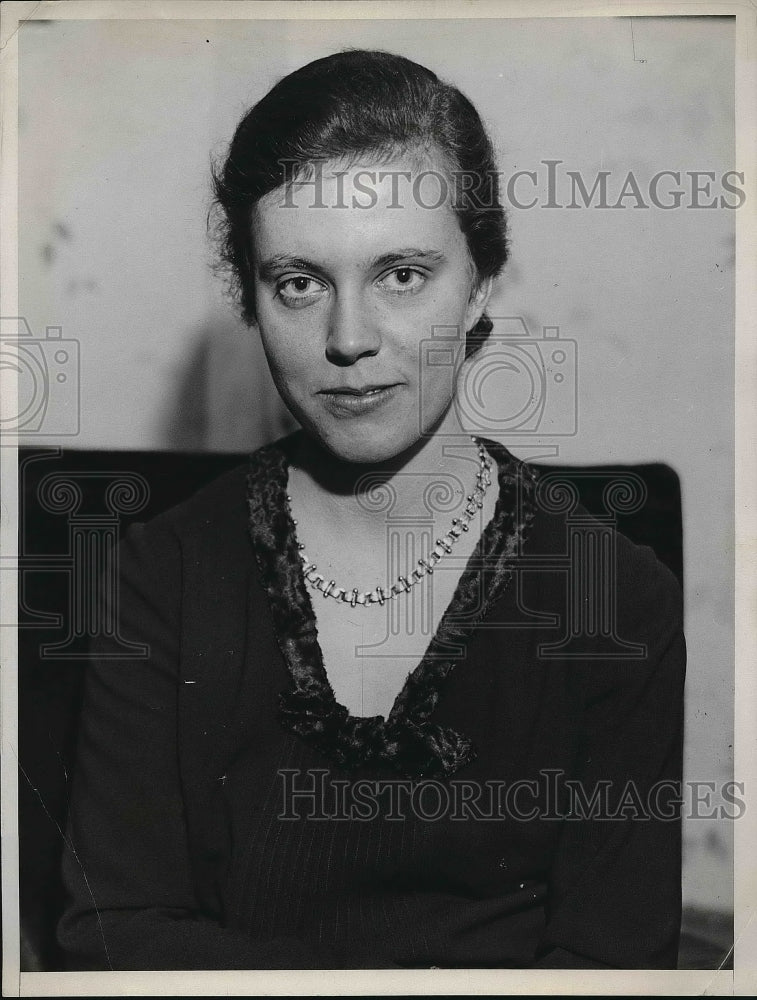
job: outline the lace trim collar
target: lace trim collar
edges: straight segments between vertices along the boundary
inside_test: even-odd
[[[307,740],[325,755],[348,770],[369,766],[389,767],[409,778],[448,777],[477,757],[472,740],[452,729],[439,726],[429,719],[438,701],[444,681],[459,659],[445,655],[445,649],[466,639],[504,591],[512,575],[512,558],[521,551],[536,509],[534,500],[535,470],[513,457],[501,443],[480,439],[497,464],[499,492],[492,519],[485,528],[420,664],[410,673],[387,718],[355,716],[337,702],[324,667],[310,595],[302,574],[295,529],[286,499],[291,436],[257,450],[252,456],[248,480],[249,529],[263,586],[268,595],[274,628],[291,680],[280,700],[280,721],[285,729]]]

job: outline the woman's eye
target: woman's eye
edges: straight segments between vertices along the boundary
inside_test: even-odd
[[[407,267],[400,267],[390,272],[379,282],[391,291],[401,293],[418,291],[426,281],[426,276],[421,272],[413,268]]]
[[[324,290],[324,286],[314,279],[305,275],[298,275],[279,282],[276,288],[277,295],[289,306],[296,307],[307,304],[315,298]]]

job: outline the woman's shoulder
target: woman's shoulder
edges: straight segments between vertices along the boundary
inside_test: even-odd
[[[148,524],[155,530],[169,530],[181,536],[220,531],[244,522],[246,491],[246,482],[250,461],[244,461],[204,485],[189,497],[153,518]]]
[[[683,629],[683,593],[677,577],[648,544],[631,539],[618,528],[615,518],[595,515],[583,505],[569,469],[555,475],[515,459],[511,467],[513,477],[524,485],[521,494],[524,504],[531,504],[528,534],[514,562],[520,579],[510,598],[529,613],[554,617],[540,632],[539,656],[554,664],[560,663],[587,702],[606,703],[608,716],[620,722],[629,705],[635,704],[647,684],[665,688],[672,702],[680,695],[686,668],[686,650]]]
[[[282,462],[286,437],[253,451],[245,460],[208,482],[187,498],[145,521],[132,524],[125,534],[121,548],[121,560],[127,566],[135,561],[144,571],[151,567],[163,577],[190,572],[193,566],[210,576],[214,566],[232,572],[234,566],[249,563],[249,509],[251,489],[261,490],[271,467]]]
[[[260,488],[267,475],[274,475],[274,467],[281,467],[290,435],[256,449],[242,462],[206,483],[190,496],[143,523],[142,529],[155,536],[168,534],[186,538],[195,538],[207,535],[215,537],[246,531],[249,517],[248,503],[250,490]]]
[[[668,628],[679,628],[682,615],[682,589],[677,577],[645,540],[631,540],[618,526],[617,517],[596,515],[583,504],[579,484],[582,475],[574,470],[540,466],[517,458],[502,445],[486,443],[502,470],[500,485],[509,489],[520,510],[520,520],[527,525],[516,563],[534,585],[544,601],[555,588],[560,591],[562,604],[566,589],[576,597],[580,588],[589,588],[582,597],[611,609],[618,622],[637,634],[656,629],[664,622]]]

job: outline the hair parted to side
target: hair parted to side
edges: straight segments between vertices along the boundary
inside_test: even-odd
[[[316,162],[354,160],[367,155],[383,163],[408,150],[434,157],[450,179],[450,203],[458,218],[479,281],[497,276],[505,265],[508,254],[506,216],[499,199],[498,175],[491,141],[473,104],[456,88],[439,80],[433,72],[409,59],[383,51],[347,50],[313,61],[280,80],[240,121],[223,164],[213,170],[213,183],[218,214],[216,237],[221,265],[227,270],[245,322],[255,323],[251,210],[264,195],[299,178],[297,164],[305,174]],[[466,355],[474,353],[485,342],[493,326],[485,313],[467,337]]]

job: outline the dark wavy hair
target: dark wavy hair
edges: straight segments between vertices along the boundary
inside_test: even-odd
[[[442,156],[445,172],[451,181],[451,199],[479,281],[499,275],[508,257],[506,217],[499,199],[498,177],[491,141],[473,104],[456,88],[441,81],[433,72],[409,59],[383,51],[347,50],[314,61],[283,78],[245,115],[238,126],[223,165],[212,169],[217,217],[216,238],[220,265],[230,273],[231,284],[246,323],[255,322],[251,212],[260,197],[293,180],[315,163],[333,160],[354,161],[367,154],[385,162],[408,149]],[[471,354],[481,346],[491,332],[492,322],[485,313],[467,337],[466,354]]]

